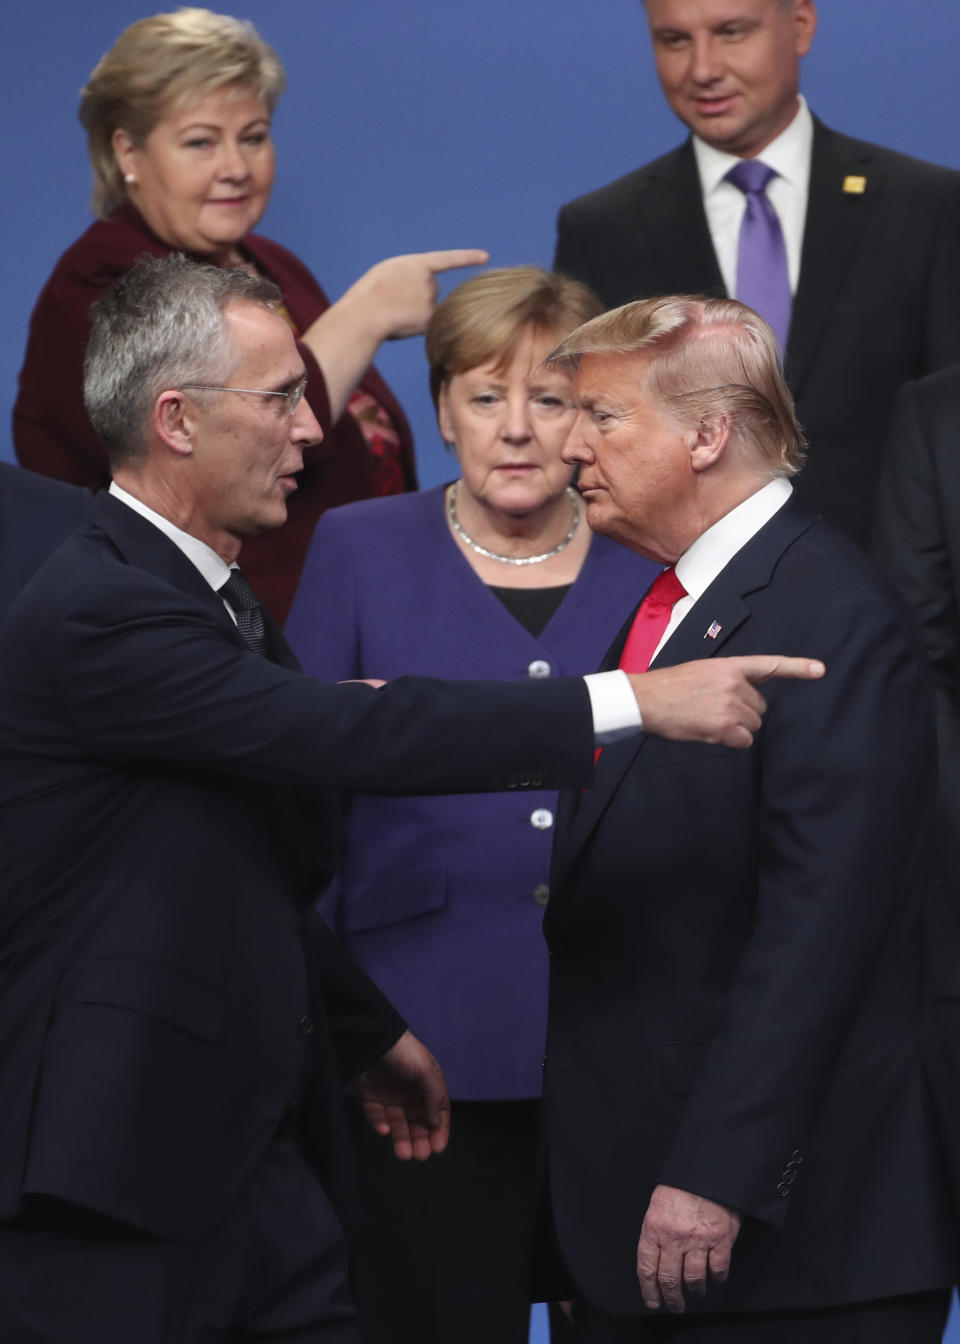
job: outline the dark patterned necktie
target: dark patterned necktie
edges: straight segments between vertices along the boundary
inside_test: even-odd
[[[238,632],[246,645],[257,654],[264,655],[266,648],[265,625],[262,607],[253,589],[242,573],[239,568],[231,568],[229,580],[218,590],[221,597],[227,601],[235,614]]]
[[[746,210],[739,234],[737,276],[737,298],[765,318],[773,329],[782,350],[786,347],[792,308],[787,255],[780,220],[766,193],[767,185],[776,174],[775,170],[756,160],[741,160],[725,177],[746,196]]]

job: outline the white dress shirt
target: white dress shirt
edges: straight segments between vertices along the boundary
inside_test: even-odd
[[[777,477],[761,488],[714,524],[695,541],[675,564],[675,572],[687,595],[674,604],[670,620],[653,656],[657,654],[696,602],[739,550],[782,508],[792,494],[792,486],[787,478]]]
[[[585,676],[592,709],[595,738],[598,745],[607,745],[623,737],[640,733],[642,726],[641,715],[628,678],[622,671],[607,672]],[[181,529],[112,481],[108,492],[153,524],[176,545],[216,593],[227,582],[232,568],[204,542]],[[227,601],[222,599],[225,608],[236,625],[236,615]]]
[[[755,158],[777,172],[766,188],[766,194],[780,221],[786,252],[791,293],[795,295],[797,289],[808,198],[814,133],[813,120],[805,99],[800,95],[796,115],[788,127]],[[725,180],[725,176],[741,159],[716,149],[694,135],[693,146],[708,226],[722,276],[729,296],[736,297],[738,247],[740,230],[746,208],[746,196],[739,188]]]

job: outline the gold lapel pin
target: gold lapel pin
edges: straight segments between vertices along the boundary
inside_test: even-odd
[[[842,190],[846,194],[861,195],[865,193],[867,182],[866,177],[854,175],[849,175],[844,178]]]

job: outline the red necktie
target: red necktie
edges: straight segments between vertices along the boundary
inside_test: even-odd
[[[655,651],[669,622],[674,604],[686,595],[686,591],[676,576],[674,568],[669,566],[656,578],[640,605],[626,640],[618,666],[627,672],[640,673],[647,671]]]
[[[654,581],[639,607],[627,637],[618,665],[620,669],[634,673],[646,672],[670,619],[674,604],[688,594],[676,576],[673,566],[661,572]],[[595,763],[600,759],[602,747],[595,750]]]

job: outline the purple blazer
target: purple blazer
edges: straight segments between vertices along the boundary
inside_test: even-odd
[[[421,798],[356,797],[351,803],[341,875],[321,907],[362,965],[440,1059],[453,1097],[464,1099],[530,1098],[539,1095],[547,1008],[547,958],[540,925],[546,901],[556,799],[554,792],[513,793]],[[450,535],[443,514],[443,486],[416,494],[349,504],[325,513],[316,530],[285,631],[307,672],[328,680],[422,674],[447,678],[516,679],[577,674],[596,669],[622,624],[657,572],[656,565],[601,537],[594,538],[580,576],[538,639],[529,634],[476,576]]]

